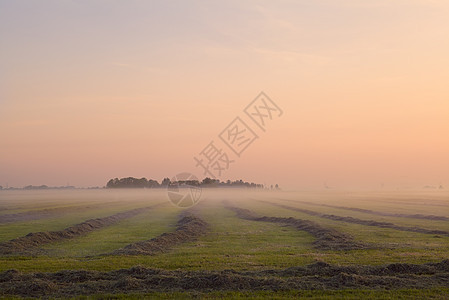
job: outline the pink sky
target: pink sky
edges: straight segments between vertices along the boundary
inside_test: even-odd
[[[221,179],[239,179],[294,188],[321,188],[324,182],[333,187],[349,188],[356,187],[377,188],[382,184],[390,188],[449,184],[449,3],[445,1],[284,1],[150,1],[78,1],[0,2],[0,89],[0,185],[21,187],[29,184],[103,186],[109,178],[130,176],[152,178],[157,180],[187,171],[203,177],[193,158],[237,116],[243,116],[243,109],[263,90],[282,108],[284,114],[269,124],[266,132],[258,131],[259,137],[223,175]]]

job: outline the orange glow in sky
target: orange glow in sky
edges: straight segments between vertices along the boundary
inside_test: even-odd
[[[283,116],[269,124],[266,132],[258,131],[259,137],[220,179],[239,179],[294,188],[321,188],[324,182],[333,187],[351,188],[356,187],[377,188],[383,185],[392,188],[449,185],[449,1],[404,0],[392,1],[344,0],[292,1],[0,1],[0,186],[49,185],[103,186],[110,178],[127,176],[152,178],[158,180],[187,170],[203,178],[193,158],[233,120],[263,90],[283,109]]]

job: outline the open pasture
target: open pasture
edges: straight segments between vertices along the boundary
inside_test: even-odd
[[[116,294],[120,297],[144,295],[155,297],[245,297],[249,295],[263,297],[372,297],[429,297],[444,298],[449,289],[449,198],[446,191],[400,191],[386,192],[337,191],[281,192],[220,189],[204,189],[201,202],[192,208],[185,210],[177,208],[168,201],[166,191],[162,189],[142,189],[42,191],[0,191],[0,290],[2,296],[46,296],[57,297]]]

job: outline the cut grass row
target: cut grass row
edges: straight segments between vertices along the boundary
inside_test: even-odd
[[[449,288],[433,288],[429,289],[409,289],[387,290],[346,289],[344,290],[298,290],[276,291],[225,291],[203,292],[196,291],[172,292],[158,292],[136,293],[102,294],[75,297],[77,299],[87,299],[91,300],[100,299],[186,299],[284,299],[342,299],[346,300],[367,299],[377,299],[381,300],[400,299],[446,299],[449,292]],[[21,297],[7,296],[6,299],[24,299]]]
[[[388,228],[401,231],[406,231],[420,233],[431,234],[436,235],[449,236],[449,231],[443,230],[430,229],[416,226],[407,226],[399,225],[389,222],[380,221],[371,219],[365,219],[355,218],[352,216],[344,216],[326,213],[321,213],[317,211],[284,204],[261,200],[260,202],[262,202],[290,210],[296,211],[321,218],[326,219],[349,223],[358,224],[366,226],[371,226],[383,228]]]
[[[235,212],[238,217],[247,220],[262,222],[270,222],[276,224],[286,225],[291,226],[301,231],[304,231],[314,236],[315,240],[313,243],[314,249],[327,250],[349,250],[375,248],[372,246],[356,242],[354,241],[352,236],[338,231],[334,229],[324,227],[317,223],[309,220],[303,220],[291,217],[287,218],[268,216],[261,216],[248,209],[244,209],[234,206],[230,203],[226,201],[225,207],[234,212]]]
[[[347,232],[355,237],[368,242],[388,245],[388,244],[392,245],[398,244],[398,241],[405,241],[408,239],[408,242],[403,245],[412,245],[414,241],[424,241],[433,244],[448,244],[449,238],[444,236],[427,234],[412,232],[403,232],[393,229],[367,226],[360,224],[347,223],[315,216],[302,212],[275,206],[269,203],[264,203],[257,200],[250,200],[246,201],[240,201],[239,206],[243,208],[251,209],[260,214],[273,215],[281,217],[296,217],[301,219],[312,220],[335,229]]]
[[[37,210],[58,208],[65,207],[69,207],[75,205],[90,205],[98,203],[102,204],[108,202],[114,202],[122,200],[121,197],[117,197],[115,193],[111,193],[107,191],[102,192],[91,190],[63,190],[65,191],[52,190],[38,191],[40,190],[26,191],[4,191],[0,191],[0,215],[6,214],[21,213]]]
[[[32,232],[40,232],[57,231],[83,222],[88,219],[102,218],[131,209],[148,206],[148,203],[141,203],[147,205],[138,206],[134,204],[128,204],[117,206],[112,206],[99,208],[81,212],[81,211],[71,213],[66,215],[53,217],[42,220],[4,224],[0,224],[0,242],[6,241],[26,235]]]
[[[404,214],[416,214],[418,213],[428,215],[444,215],[449,216],[448,208],[449,208],[449,191],[439,191],[422,193],[414,191],[409,193],[402,191],[375,192],[331,191],[324,192],[302,192],[275,194],[269,198],[280,198],[298,201],[313,202],[311,203],[339,206],[358,207],[377,211]]]
[[[326,204],[305,201],[285,199],[279,199],[270,197],[266,197],[263,201],[269,201],[274,203],[296,207],[301,209],[312,210],[324,214],[333,214],[343,216],[348,216],[361,219],[370,219],[381,222],[388,222],[403,226],[414,227],[414,226],[426,228],[433,230],[447,230],[449,227],[449,221],[443,220],[429,220],[418,218],[407,218],[391,216],[381,216],[365,212],[351,210],[340,208],[336,206],[332,207]],[[444,215],[445,209],[440,209],[439,215]],[[384,207],[384,211],[389,211],[389,207]],[[416,214],[420,211],[412,211],[411,214]],[[448,215],[449,213],[449,205],[448,207]]]
[[[224,209],[216,210],[216,207],[205,207],[201,213],[202,218],[212,225],[209,234],[200,238],[195,242],[187,243],[174,247],[173,251],[155,256],[114,256],[83,258],[43,256],[31,259],[25,257],[19,258],[2,258],[2,271],[13,267],[28,272],[42,270],[78,269],[85,268],[95,270],[109,270],[130,267],[137,264],[167,269],[215,269],[234,268],[245,269],[271,267],[278,265],[286,266],[290,255],[309,252],[313,238],[308,234],[296,231],[295,229],[267,224],[261,224],[235,218],[232,213]],[[307,263],[312,260],[300,258],[302,263]],[[167,215],[163,212],[159,211],[159,215]],[[67,243],[64,248],[70,247]]]
[[[173,271],[150,268],[146,268],[139,266],[107,272],[101,272],[81,270],[68,270],[57,272],[27,274],[13,270],[0,273],[0,295],[16,295],[38,297],[44,296],[65,297],[83,294],[106,293],[119,293],[125,290],[129,292],[167,291],[201,291],[206,292],[211,290],[222,291],[252,291],[267,290],[276,291],[313,289],[320,290],[339,290],[351,288],[383,290],[389,290],[409,288],[416,288],[423,289],[447,287],[449,271],[449,259],[441,262],[420,265],[414,264],[391,264],[379,266],[366,266],[362,265],[347,267],[322,263],[316,263],[301,267],[294,267],[280,270],[274,269],[259,271],[238,271],[234,270],[214,271],[193,271],[177,270]],[[191,221],[195,222],[199,220],[196,216],[189,216],[187,222]]]
[[[449,288],[433,288],[431,289],[409,289],[387,290],[363,290],[359,289],[331,290],[300,290],[278,291],[236,291],[192,292],[155,292],[139,294],[120,294],[92,295],[88,297],[81,297],[78,299],[140,299],[144,298],[153,299],[246,299],[343,299],[347,300],[356,299],[378,299],[382,300],[397,299],[447,299],[447,294],[449,294]]]
[[[24,190],[14,191],[10,191],[0,190],[0,215],[29,212],[37,210],[60,208],[84,205],[84,206],[110,203],[111,204],[117,204],[129,202],[135,203],[158,199],[166,198],[166,193],[163,189],[151,190],[139,189],[135,190],[131,189],[110,189],[88,190],[79,189],[81,190],[32,190],[28,191]]]
[[[202,270],[221,270],[225,269],[250,270],[281,268],[312,263],[316,261],[347,265],[360,264],[379,264],[399,262],[417,263],[438,262],[447,257],[449,251],[448,242],[439,240],[433,244],[428,242],[433,238],[415,233],[396,232],[386,228],[384,232],[362,230],[365,226],[353,224],[341,224],[337,226],[339,222],[328,220],[318,220],[321,224],[348,232],[362,241],[390,244],[395,243],[398,247],[390,249],[376,249],[345,251],[318,251],[312,248],[312,243],[315,239],[308,233],[280,225],[238,219],[234,213],[226,209],[218,202],[204,200],[202,204],[201,217],[210,224],[210,232],[196,241],[176,246],[172,251],[155,256],[116,256],[83,258],[79,257],[68,257],[72,255],[95,254],[117,247],[117,243],[102,247],[91,243],[90,235],[84,237],[80,247],[71,252],[70,248],[74,246],[77,239],[52,248],[66,255],[62,257],[44,256],[35,258],[21,257],[1,259],[0,270],[15,268],[24,272],[45,271],[55,271],[65,269],[84,269],[105,271],[121,268],[128,268],[138,264],[148,267],[167,269]],[[306,219],[311,216],[299,216],[284,209],[258,203],[242,202],[246,206],[266,215],[293,216]],[[168,216],[166,225],[174,229],[176,213],[168,209],[157,213],[160,219],[155,219],[155,225],[163,221],[165,217],[171,214],[172,220]],[[135,230],[141,233],[152,228],[144,220],[152,220],[150,216],[135,221]],[[109,228],[102,235],[112,243],[117,231],[108,232]],[[127,239],[128,231],[124,230],[120,239]],[[157,235],[167,229],[161,228]],[[118,227],[113,230],[122,230]]]
[[[77,238],[111,225],[116,224],[123,220],[130,218],[161,205],[160,203],[149,207],[137,208],[121,212],[101,218],[89,219],[78,224],[56,231],[35,232],[7,241],[0,243],[0,255],[18,255],[27,253],[34,255],[42,251],[41,247],[44,245],[60,241]]]
[[[385,256],[387,260],[392,251],[396,258],[400,255],[399,257],[408,261],[416,256],[416,259],[423,258],[423,255],[428,258],[427,253],[431,253],[440,259],[444,259],[449,252],[449,237],[439,236],[410,232],[403,232],[387,228],[380,228],[348,223],[325,219],[299,212],[286,209],[257,201],[240,201],[240,207],[252,209],[256,212],[263,215],[275,215],[281,217],[293,217],[301,219],[315,221],[324,226],[348,233],[353,236],[356,240],[367,243],[378,245],[384,248],[380,251],[385,251]],[[360,251],[361,257],[365,251]],[[378,259],[373,256],[373,261]]]
[[[128,201],[118,202],[113,204],[107,203],[103,205],[97,205],[92,208],[89,208],[85,210],[76,210],[59,215],[57,214],[44,219],[21,222],[17,222],[4,224],[0,224],[0,242],[23,236],[31,232],[44,231],[56,231],[82,222],[88,219],[107,217],[107,216],[124,211],[148,206],[159,203],[164,203],[164,200],[156,199],[147,199],[144,201]]]
[[[53,257],[81,257],[98,255],[108,253],[132,243],[144,240],[150,239],[165,232],[169,232],[173,231],[180,211],[168,205],[164,205],[147,211],[134,217],[123,220],[116,224],[92,232],[88,234],[74,239],[62,241],[46,245],[42,248]]]

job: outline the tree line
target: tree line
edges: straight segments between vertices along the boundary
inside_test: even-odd
[[[173,182],[168,178],[164,178],[160,184],[157,180],[142,178],[127,177],[122,179],[115,178],[108,181],[105,188],[163,188],[173,184],[186,185],[200,186],[205,187],[237,187],[254,188],[263,189],[265,185],[251,182],[247,182],[240,179],[241,180],[230,181],[232,180],[222,181],[218,180],[207,177],[200,181],[196,180],[180,181]],[[274,188],[271,184],[272,190],[273,188],[279,189],[277,183]]]

